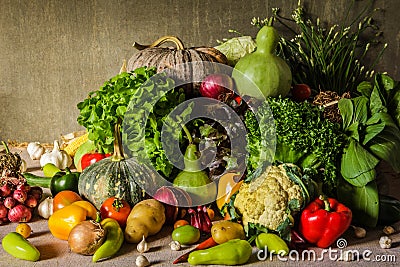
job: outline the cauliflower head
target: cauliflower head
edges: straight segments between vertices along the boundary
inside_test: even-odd
[[[282,164],[277,166],[270,166],[259,176],[254,180],[249,183],[243,183],[240,188],[234,202],[234,206],[238,212],[242,215],[242,220],[245,227],[249,223],[259,224],[271,230],[277,231],[280,225],[287,221],[291,213],[300,209],[304,202],[302,188],[289,177],[285,167],[289,164]],[[298,167],[291,164],[292,169],[293,166]]]

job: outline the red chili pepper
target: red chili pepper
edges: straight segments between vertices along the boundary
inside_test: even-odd
[[[218,245],[214,240],[212,237],[210,237],[204,241],[196,246],[195,248],[180,256],[180,257],[173,261],[173,265],[174,264],[185,262],[188,260],[189,255],[192,251],[205,249]]]
[[[336,200],[337,199],[323,197],[321,196],[314,201],[308,204],[308,205],[302,212],[299,225],[299,230],[302,235],[308,242],[316,245],[321,248],[325,248],[329,246],[349,228],[352,218],[352,213],[350,209]]]
[[[99,161],[107,157],[111,156],[111,154],[93,153],[87,153],[89,154],[84,154],[81,159],[81,167],[83,171],[84,169],[98,161]]]

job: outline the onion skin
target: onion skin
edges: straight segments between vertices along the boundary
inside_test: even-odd
[[[72,252],[79,254],[86,255],[93,255],[98,248],[102,245],[105,240],[106,233],[99,223],[93,220],[89,220],[81,222],[72,229],[69,235],[68,240],[68,244]]]
[[[30,221],[32,217],[32,213],[30,209],[24,205],[23,204],[19,204],[9,210],[8,215],[8,219],[12,222],[28,222]]]
[[[221,100],[225,99],[233,94],[232,90],[234,85],[233,79],[229,76],[225,74],[211,74],[206,77],[205,77],[200,86],[200,93],[203,97],[207,97],[219,100]]]
[[[154,195],[153,198],[163,203],[165,208],[166,224],[174,224],[179,214],[180,207],[184,207],[191,206],[192,201],[188,193],[182,189],[170,186],[163,186],[158,189]]]

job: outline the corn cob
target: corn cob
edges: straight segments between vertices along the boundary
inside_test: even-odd
[[[72,157],[74,156],[78,148],[84,143],[88,140],[88,133],[86,133],[72,140],[64,149],[64,151],[65,151]]]

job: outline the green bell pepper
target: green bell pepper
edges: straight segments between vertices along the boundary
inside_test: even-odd
[[[65,190],[70,190],[75,192],[79,194],[78,185],[80,173],[78,172],[71,172],[69,168],[66,168],[65,171],[61,171],[56,173],[52,178],[38,176],[30,173],[22,173],[29,185],[34,186],[39,186],[49,188],[54,197],[58,192]]]
[[[188,263],[192,265],[204,265],[208,264],[229,265],[237,265],[246,263],[249,259],[252,254],[252,247],[248,241],[239,239],[233,239],[219,245],[212,247],[208,249],[194,251],[189,254]]]

